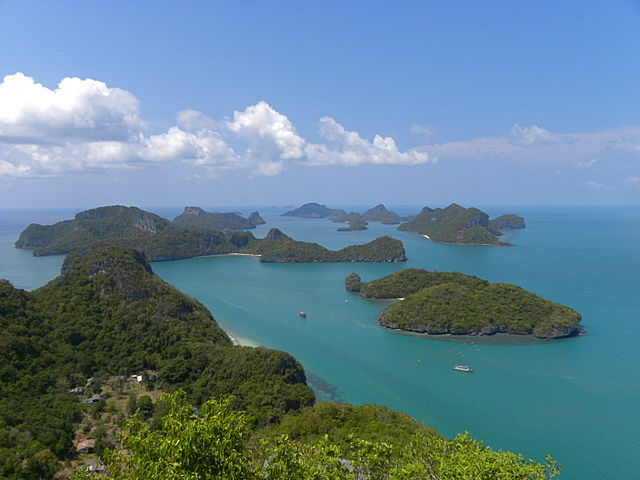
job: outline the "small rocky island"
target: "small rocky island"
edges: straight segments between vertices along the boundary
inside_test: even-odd
[[[73,219],[46,226],[31,223],[22,233],[14,245],[18,248],[33,249],[35,256],[85,252],[102,246],[117,246],[142,251],[150,261],[157,261],[182,259],[200,256],[239,253],[259,255],[263,262],[295,263],[306,262],[400,262],[406,260],[402,242],[388,237],[381,237],[366,244],[350,246],[338,251],[331,251],[315,243],[295,241],[277,229],[271,229],[264,239],[256,238],[248,231],[232,231],[228,232],[191,225],[181,225],[135,207],[128,207],[117,205],[96,208],[78,213]],[[186,213],[185,216],[197,218],[205,215]]]
[[[511,244],[500,241],[499,237],[502,231],[521,228],[525,228],[524,218],[512,214],[503,215],[490,221],[488,214],[476,208],[465,208],[454,203],[443,209],[433,209],[426,207],[417,215],[405,223],[399,225],[398,230],[418,233],[435,242],[454,244],[506,246]]]
[[[380,299],[401,299],[384,310],[379,320],[380,325],[389,328],[428,334],[477,335],[492,335],[498,333],[532,336],[547,339],[575,336],[579,333],[580,314],[570,308],[542,298],[515,285],[495,283],[457,272],[431,272],[423,269],[409,268],[370,282],[362,282],[358,274],[352,273],[345,280],[345,289],[356,292],[363,298]]]
[[[258,225],[266,223],[257,212],[253,212],[250,216],[246,218],[237,213],[231,212],[222,213],[214,212],[208,212],[199,207],[189,206],[184,209],[182,214],[173,219],[173,224],[181,226],[185,226],[189,225],[201,228],[216,230],[242,230],[253,229]]]

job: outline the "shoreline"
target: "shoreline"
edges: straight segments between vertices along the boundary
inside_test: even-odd
[[[231,341],[233,346],[250,347],[260,347],[260,344],[250,339],[241,336],[231,332],[227,330],[224,330],[227,335]]]

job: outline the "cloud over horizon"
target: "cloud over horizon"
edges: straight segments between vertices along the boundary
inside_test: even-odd
[[[591,168],[601,164],[596,160],[621,151],[640,161],[640,126],[593,133],[558,134],[536,125],[524,126],[515,123],[506,136],[483,137],[437,144],[429,143],[405,150],[399,148],[394,138],[376,134],[371,141],[346,128],[330,116],[322,117],[317,124],[321,143],[311,143],[300,135],[288,117],[263,100],[233,113],[232,118],[215,120],[194,109],[183,110],[177,114],[176,124],[163,132],[149,132],[148,123],[141,118],[139,101],[132,92],[108,86],[99,80],[66,77],[53,89],[49,89],[23,73],[4,76],[0,85],[0,177],[42,177],[117,169],[157,168],[174,161],[195,169],[184,174],[193,178],[215,178],[220,171],[245,169],[249,176],[272,176],[280,174],[292,165],[315,167],[331,166],[356,167],[364,165],[402,165],[409,166],[459,160],[483,161],[488,158],[509,162],[528,162],[572,166],[579,169]],[[431,128],[413,125],[410,131],[422,135],[427,142]]]

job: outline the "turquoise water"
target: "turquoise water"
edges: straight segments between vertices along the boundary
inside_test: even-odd
[[[355,403],[380,403],[409,414],[449,436],[467,430],[493,448],[509,449],[539,460],[549,453],[565,467],[560,478],[636,478],[640,469],[640,422],[638,415],[640,404],[640,208],[498,207],[484,209],[493,215],[512,211],[525,217],[528,228],[511,235],[512,248],[437,245],[417,235],[396,231],[394,227],[373,223],[366,232],[335,232],[338,225],[328,221],[279,217],[276,209],[258,209],[268,222],[254,232],[260,237],[275,225],[296,239],[314,241],[333,249],[388,234],[403,240],[409,261],[405,264],[311,264],[295,265],[261,264],[255,257],[229,256],[152,264],[156,274],[205,304],[223,328],[244,341],[290,352],[305,366],[318,397]],[[503,337],[477,338],[428,338],[394,332],[378,327],[375,321],[383,305],[363,300],[343,290],[344,277],[355,270],[367,281],[406,267],[461,271],[494,281],[513,283],[581,312],[587,336],[550,342],[522,341],[517,344]],[[20,230],[32,221],[47,223],[71,216],[72,212],[22,212],[0,212],[0,276],[23,288],[36,288],[56,275],[63,257],[36,258],[12,246]],[[450,368],[456,363],[468,363],[475,369],[472,375],[455,372]],[[157,213],[172,218],[181,209],[154,209]],[[300,310],[307,312],[307,319],[297,317]]]

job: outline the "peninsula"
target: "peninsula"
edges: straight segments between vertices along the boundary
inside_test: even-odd
[[[380,325],[389,328],[429,334],[480,335],[490,335],[498,333],[526,335],[547,339],[576,336],[581,315],[570,308],[542,298],[517,286],[503,283],[493,283],[457,272],[431,272],[423,269],[409,268],[369,282],[363,282],[354,272],[345,279],[345,289],[359,293],[362,298],[389,299],[401,299],[384,310],[379,320]]]
[[[504,246],[510,244],[499,241],[500,231],[519,228],[525,228],[524,218],[512,214],[504,215],[490,221],[488,214],[476,208],[464,208],[454,203],[443,209],[433,209],[426,207],[417,215],[408,221],[399,225],[398,230],[418,233],[433,241],[443,243],[473,245],[495,245]]]
[[[242,231],[225,232],[188,225],[178,225],[154,214],[137,208],[115,205],[79,212],[73,219],[46,226],[31,224],[21,234],[15,244],[17,248],[33,249],[35,256],[84,252],[101,246],[116,246],[140,250],[150,261],[159,261],[190,258],[199,256],[238,253],[260,255],[263,262],[297,263],[304,262],[395,262],[406,261],[405,252],[401,241],[387,237],[381,237],[367,244],[350,246],[338,251],[331,251],[315,243],[295,241],[277,229],[271,229],[264,239],[255,238],[250,232]]]

